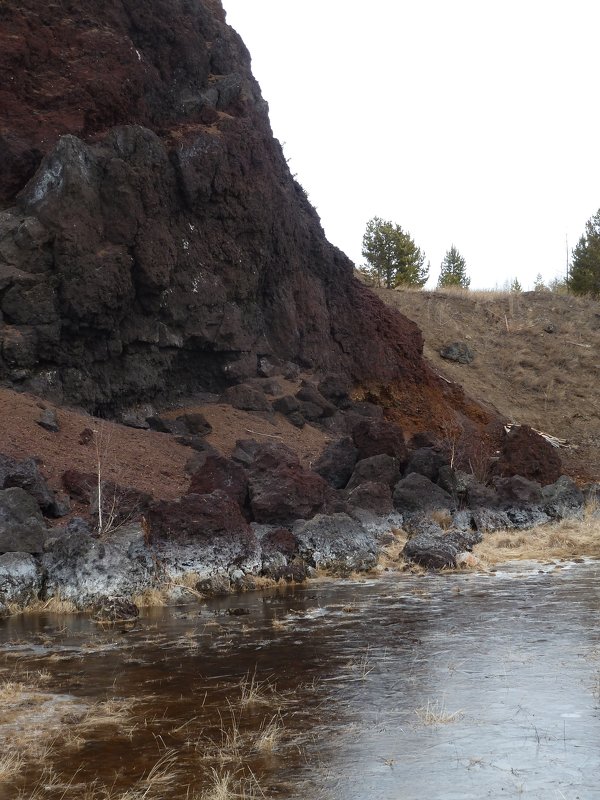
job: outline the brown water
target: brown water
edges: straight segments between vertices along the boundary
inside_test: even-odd
[[[13,800],[20,788],[29,799],[37,785],[37,798],[120,798],[199,798],[214,774],[245,777],[247,797],[329,800],[461,800],[512,797],[594,800],[600,796],[600,562],[555,567],[520,564],[491,575],[397,576],[354,582],[334,582],[146,613],[135,625],[103,629],[84,616],[26,615],[3,621],[0,628],[0,678],[16,680],[26,672],[47,671],[40,692],[47,693],[19,711],[28,733],[52,744],[50,751],[25,762],[18,776],[0,784],[0,800]],[[6,745],[20,741],[18,718],[0,727]],[[117,704],[96,707],[108,717],[95,724],[86,710],[90,703],[116,699]],[[243,702],[252,680],[259,689],[256,702]],[[258,736],[272,722],[272,749]],[[122,717],[110,721],[116,706]]]

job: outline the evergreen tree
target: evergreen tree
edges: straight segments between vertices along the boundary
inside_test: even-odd
[[[538,273],[535,279],[534,286],[534,291],[539,292],[547,291],[548,287],[545,285],[542,274]]]
[[[518,279],[516,277],[511,281],[510,286],[510,291],[514,293],[518,293],[522,292],[522,287]]]
[[[470,284],[470,280],[466,273],[466,261],[460,254],[456,247],[453,245],[446,253],[441,265],[441,270],[437,286],[441,288],[454,286],[468,289]]]
[[[572,259],[568,281],[568,287],[574,294],[589,294],[595,297],[600,296],[600,209],[593,218],[587,221],[584,235],[582,235],[572,253]]]
[[[367,263],[363,266],[362,271],[373,276],[377,285],[390,289],[399,286],[407,286],[422,287],[428,279],[429,266],[424,266],[425,256],[412,239],[399,225],[374,217],[367,224],[366,231],[363,237],[362,253]]]

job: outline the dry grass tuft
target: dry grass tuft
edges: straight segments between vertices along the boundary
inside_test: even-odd
[[[131,601],[139,608],[145,608],[162,607],[167,605],[167,599],[164,590],[156,587],[149,587],[142,592],[133,596]]]
[[[23,755],[16,748],[7,748],[0,756],[0,782],[6,782],[17,777],[20,773],[24,763]]]
[[[281,702],[281,698],[276,689],[276,686],[267,679],[258,682],[255,671],[251,676],[248,672],[240,682],[239,685],[241,693],[239,704],[242,708],[250,706],[256,706],[260,705],[269,706],[276,705]]]
[[[190,798],[190,800],[257,800],[266,797],[260,786],[255,776],[238,778],[230,772],[221,772],[213,768],[210,774],[208,786],[206,788],[198,798]]]
[[[283,722],[279,712],[263,724],[256,738],[254,745],[257,750],[262,753],[271,753],[275,751],[280,743],[283,731]]]
[[[436,701],[433,702],[428,700],[426,705],[420,708],[415,710],[415,712],[422,724],[430,726],[435,725],[447,724],[455,722],[463,715],[462,709],[449,714],[447,710],[444,702]]]

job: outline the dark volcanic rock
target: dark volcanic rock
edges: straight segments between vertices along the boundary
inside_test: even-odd
[[[348,490],[353,489],[359,485],[366,482],[374,482],[386,484],[391,488],[397,483],[400,477],[400,471],[397,460],[389,455],[382,454],[363,459],[357,462],[352,475],[347,485]]]
[[[358,451],[349,437],[345,437],[329,443],[313,466],[313,470],[328,482],[333,488],[338,489],[344,488],[352,475],[357,459]]]
[[[36,423],[49,432],[57,433],[60,429],[56,413],[52,409],[46,408],[42,412]]]
[[[542,490],[543,502],[542,506],[544,511],[551,517],[555,519],[574,518],[582,518],[584,509],[585,498],[583,493],[576,485],[572,479],[567,476],[561,476],[556,483],[544,486]]]
[[[513,426],[507,435],[502,446],[500,457],[494,468],[495,474],[502,476],[508,476],[519,475],[532,481],[536,481],[543,486],[556,482],[561,475],[562,469],[561,460],[556,449],[543,438],[537,434],[529,426]]]
[[[437,569],[448,566],[452,567],[457,565],[457,556],[462,552],[471,551],[474,545],[481,541],[481,534],[473,531],[460,531],[456,530],[444,531],[431,525],[430,530],[421,532],[408,540],[403,550],[403,556],[408,560],[419,564],[425,567]]]
[[[519,475],[515,475],[508,478],[495,478],[494,483],[500,503],[503,508],[527,508],[533,506],[540,506],[542,503],[542,489],[539,483],[529,480]]]
[[[423,447],[416,450],[411,453],[405,469],[406,476],[412,472],[423,475],[435,483],[438,479],[440,470],[443,466],[447,466],[447,459],[438,451],[434,448],[430,447]]]
[[[221,402],[232,406],[237,409],[251,411],[271,412],[271,405],[265,396],[264,392],[259,389],[256,389],[246,384],[240,384],[230,387],[224,392],[221,398]]]
[[[339,407],[345,408],[350,406],[349,396],[351,389],[351,383],[345,376],[338,374],[328,374],[320,381],[317,388],[321,395]]]
[[[393,510],[392,493],[389,484],[372,481],[366,481],[347,491],[346,495],[348,504],[351,508],[360,509],[371,512],[376,515],[381,516],[389,515]]]
[[[336,411],[335,406],[326,399],[313,384],[305,381],[303,385],[296,394],[296,398],[301,402],[301,408],[305,408],[307,404],[320,410],[319,416],[328,417],[333,415]]]
[[[176,418],[176,421],[183,423],[186,427],[188,433],[194,436],[207,436],[212,430],[212,426],[201,412],[195,412],[181,415]]]
[[[377,545],[375,536],[367,531],[358,521],[341,512],[328,516],[319,514],[307,522],[299,522],[293,527],[293,532],[299,544],[299,551],[303,558],[314,567],[348,571],[369,569],[375,565],[377,556]]]
[[[14,602],[20,606],[25,606],[32,600],[36,600],[42,586],[42,572],[35,558],[28,553],[18,552],[10,552],[0,555],[0,612],[3,606]]]
[[[394,507],[402,512],[417,512],[437,510],[450,510],[454,508],[455,503],[452,497],[440,487],[433,483],[426,477],[417,473],[412,473],[396,483],[393,494]]]
[[[331,487],[318,475],[302,467],[296,455],[285,446],[276,444],[266,444],[259,446],[248,469],[250,505],[254,519],[258,522],[279,524],[312,517],[317,513],[335,507],[336,497]]]
[[[0,320],[0,379],[58,400],[109,413],[140,403],[206,390],[219,393],[232,383],[272,372],[279,363],[290,377],[290,361],[356,383],[419,387],[422,407],[427,407],[428,389],[441,396],[442,386],[421,358],[422,338],[415,324],[387,306],[353,277],[353,264],[326,240],[317,214],[290,173],[280,145],[272,136],[266,105],[250,70],[250,56],[237,34],[228,26],[219,0],[115,0],[44,4],[36,0],[5,0],[0,29],[0,68],[2,76],[2,129],[0,133]]]
[[[470,364],[474,359],[474,354],[467,344],[463,342],[455,342],[440,348],[440,355],[442,358],[463,364]]]
[[[0,491],[0,552],[13,552],[38,553],[42,552],[47,533],[38,505],[33,497],[21,488],[11,488]]]
[[[384,454],[395,457],[401,470],[405,466],[408,455],[402,431],[398,426],[385,420],[374,420],[366,419],[360,421],[353,429],[352,434],[354,442],[359,451],[359,460],[373,456]]]
[[[289,529],[279,528],[268,532],[260,540],[262,555],[262,574],[274,580],[281,580],[301,582],[307,578],[307,566],[298,555],[299,544],[294,534]]]
[[[0,453],[0,489],[15,487],[21,488],[33,496],[41,509],[47,516],[58,517],[65,513],[67,509],[63,503],[57,499],[54,493],[48,486],[35,460],[31,458],[20,461]]]
[[[221,490],[242,507],[246,502],[248,491],[248,480],[244,469],[237,463],[217,453],[207,452],[199,454],[194,460],[194,470],[191,474],[191,481],[187,494],[209,494],[216,490]]]
[[[177,500],[171,501],[164,500],[153,503],[149,510],[148,519],[152,536],[165,538],[202,540],[208,537],[220,536],[224,537],[242,535],[253,541],[254,537],[237,504],[231,497],[221,490],[216,490],[209,494],[188,494]]]
[[[299,411],[301,404],[296,398],[290,395],[286,395],[273,401],[272,406],[273,410],[285,415],[291,414]]]
[[[145,534],[140,525],[132,525],[101,541],[79,532],[49,540],[41,563],[46,573],[44,589],[45,597],[59,596],[74,603],[79,608],[85,608],[109,596],[128,597],[147,588],[152,582],[156,569],[156,561],[145,543]]]

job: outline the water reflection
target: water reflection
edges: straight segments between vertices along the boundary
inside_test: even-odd
[[[340,800],[509,797],[548,798],[600,798],[600,722],[599,701],[600,647],[598,562],[539,572],[536,565],[519,566],[494,575],[394,576],[375,581],[335,582],[226,599],[204,605],[150,611],[133,627],[101,629],[85,617],[25,616],[4,621],[0,633],[5,679],[25,670],[48,670],[45,690],[67,695],[74,703],[119,702],[117,722],[105,721],[114,708],[98,707],[105,717],[95,726],[89,710],[71,725],[80,742],[55,741],[47,759],[60,780],[44,789],[43,798],[82,797],[82,787],[109,785],[114,797],[140,782],[161,757],[167,761],[162,784],[147,788],[147,797],[181,798],[187,787],[201,794],[213,769],[255,776],[265,797]],[[0,800],[13,798],[17,787],[28,791],[42,780],[40,763],[31,763],[0,790]],[[6,739],[16,730],[0,726]]]

